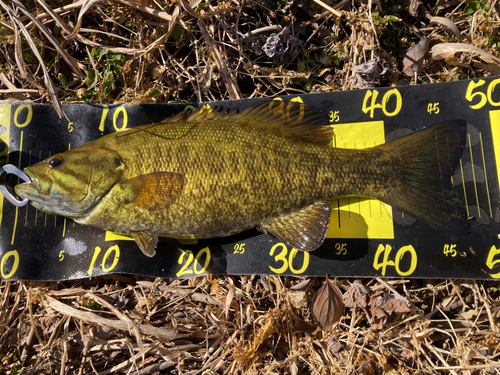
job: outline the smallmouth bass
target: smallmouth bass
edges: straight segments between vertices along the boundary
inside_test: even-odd
[[[68,217],[81,224],[131,234],[145,255],[153,257],[159,236],[176,239],[224,237],[253,228],[272,235],[300,250],[311,251],[319,247],[325,239],[331,215],[330,200],[339,197],[358,196],[376,198],[418,218],[433,227],[460,235],[469,234],[470,228],[464,208],[451,187],[451,176],[465,145],[466,121],[454,120],[425,129],[372,148],[357,150],[332,148],[333,131],[330,126],[323,126],[323,115],[315,109],[299,103],[289,104],[287,115],[273,108],[273,102],[265,102],[238,113],[225,113],[211,109],[203,109],[188,113],[182,113],[159,123],[140,126],[104,136],[77,148],[58,154],[23,170],[33,181],[16,185],[15,190],[20,197],[29,199],[34,207],[44,212]]]

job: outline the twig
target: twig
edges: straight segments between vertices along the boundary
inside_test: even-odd
[[[317,4],[323,7],[329,11],[335,16],[340,18],[342,15],[342,13],[336,10],[325,3],[323,1],[319,0],[314,0]]]
[[[227,66],[220,52],[216,46],[212,38],[208,32],[208,30],[203,20],[198,18],[198,25],[207,44],[211,52],[211,56],[214,61],[218,67],[221,78],[227,89],[231,100],[241,99],[242,95],[235,81],[231,76],[227,68]]]
[[[42,57],[39,52],[28,31],[24,25],[10,7],[9,7],[1,0],[0,0],[0,4],[6,11],[14,24],[16,24],[20,29],[31,49],[33,53],[39,61],[39,65],[43,72],[43,76],[45,84],[45,88],[47,91],[51,99],[55,109],[60,118],[65,117],[67,118],[63,110],[60,102],[52,82],[49,77],[49,74],[46,67]],[[17,47],[20,48],[20,40]],[[13,0],[11,1],[16,4],[18,3]]]
[[[69,306],[47,295],[45,296],[47,305],[58,312],[64,315],[69,316],[98,324],[99,325],[105,326],[121,330],[129,331],[133,328],[133,324],[120,320],[116,320],[104,318],[92,312],[82,311]],[[138,326],[140,333],[151,335],[169,340],[173,340],[189,336],[189,334],[179,334],[172,330],[159,327],[154,327],[149,325],[139,324]]]

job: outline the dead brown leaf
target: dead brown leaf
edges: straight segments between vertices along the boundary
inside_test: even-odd
[[[428,51],[429,47],[430,40],[429,38],[425,38],[415,45],[409,49],[403,60],[403,73],[408,76],[412,76],[416,73],[419,74],[422,70],[423,60]]]
[[[436,17],[436,16],[430,18],[430,25],[434,25],[437,24],[443,26],[446,30],[452,34],[460,41],[462,40],[462,37],[458,28],[454,22],[447,18],[443,17]]]
[[[342,298],[342,292],[335,284],[329,281],[327,276],[324,284],[316,293],[312,301],[312,313],[320,328],[325,331],[330,330],[334,324],[342,317],[345,307]]]
[[[334,335],[327,340],[328,349],[330,352],[332,354],[337,357],[338,357],[339,353],[344,347],[344,345],[338,341],[338,340]]]
[[[354,309],[355,313],[359,314],[367,308],[369,303],[369,289],[360,282],[356,280],[350,286],[344,295],[343,300],[345,306]]]
[[[405,313],[410,311],[409,302],[403,297],[399,295],[387,294],[382,291],[375,294],[370,297],[370,309],[367,313],[367,319],[371,329],[374,331],[382,330],[393,313]]]
[[[432,56],[435,60],[445,59],[459,52],[465,52],[477,55],[486,63],[500,65],[500,58],[497,57],[485,51],[480,48],[470,44],[462,43],[441,43],[433,46],[431,50]]]

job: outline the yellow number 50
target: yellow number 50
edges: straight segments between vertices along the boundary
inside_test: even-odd
[[[498,249],[494,246],[492,246],[489,251],[487,259],[486,264],[487,267],[492,270],[495,268],[499,266],[500,260],[500,259],[493,259],[500,254],[500,249]],[[500,271],[499,273],[491,274],[489,275],[493,278],[496,279],[500,278]]]
[[[500,102],[493,102],[493,93],[497,85],[500,84],[500,77],[490,82],[486,90],[486,94],[480,91],[472,92],[477,88],[484,85],[486,82],[481,79],[476,82],[472,81],[469,84],[465,96],[466,100],[471,102],[476,99],[478,100],[476,104],[472,104],[469,106],[473,109],[479,109],[488,103],[493,106],[500,106]]]

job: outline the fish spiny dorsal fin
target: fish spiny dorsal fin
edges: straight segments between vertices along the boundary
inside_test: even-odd
[[[328,124],[326,117],[321,111],[297,101],[291,101],[286,103],[282,100],[272,100],[272,101],[261,103],[247,109],[238,114],[231,116],[234,118],[246,118],[271,125],[285,126],[293,131],[295,135],[309,142],[320,145],[327,145],[331,143],[333,139],[333,130]]]
[[[162,122],[199,122],[216,119],[226,119],[234,117],[237,113],[237,110],[227,113],[221,109],[223,107],[211,107],[207,104],[196,110],[186,110],[166,119]]]
[[[224,119],[249,119],[271,126],[283,126],[292,130],[295,135],[304,140],[319,145],[327,145],[331,143],[333,138],[333,130],[328,124],[325,115],[319,110],[296,101],[291,101],[286,103],[282,100],[271,100],[255,105],[238,113],[238,111],[233,111],[229,112],[223,111],[221,107],[216,107],[212,108],[206,105],[194,111],[185,111],[167,119],[163,122],[200,122],[209,120]]]

